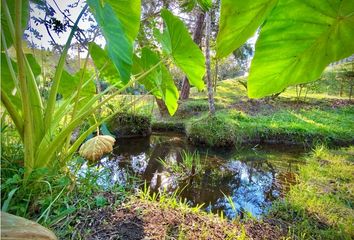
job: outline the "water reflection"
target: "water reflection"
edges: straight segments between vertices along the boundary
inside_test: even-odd
[[[256,149],[246,148],[242,150],[221,150],[197,149],[189,145],[183,135],[170,134],[166,133],[145,138],[118,140],[113,154],[101,160],[94,168],[105,173],[98,181],[106,186],[112,184],[123,184],[129,181],[128,176],[133,174],[143,181],[147,182],[154,191],[173,191],[178,188],[183,190],[181,197],[186,198],[192,205],[205,203],[206,210],[214,212],[223,211],[229,218],[233,218],[244,213],[248,212],[257,217],[263,214],[275,199],[288,189],[286,182],[293,182],[295,178],[293,173],[297,170],[298,160],[303,151],[302,149],[283,146],[263,146]],[[204,174],[194,176],[185,180],[180,181],[160,163],[160,159],[164,159],[168,163],[182,162],[181,154],[182,150],[193,151],[197,150],[200,155],[204,169]],[[237,212],[233,210],[229,201],[225,198],[224,194],[231,197]]]

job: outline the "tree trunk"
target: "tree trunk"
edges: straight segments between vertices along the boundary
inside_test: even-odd
[[[218,76],[218,59],[215,59],[215,65],[214,80],[214,92],[215,94],[217,89],[216,86],[217,88]]]
[[[200,47],[200,46],[202,39],[203,34],[202,33],[204,22],[205,15],[204,12],[200,12],[197,18],[197,22],[196,23],[194,32],[193,37],[194,42]],[[183,100],[188,99],[190,94],[190,85],[187,77],[185,75],[183,82],[180,95],[180,99]]]
[[[215,106],[213,92],[213,86],[211,74],[210,52],[210,47],[211,27],[211,17],[209,13],[206,13],[206,28],[205,47],[206,54],[205,52],[206,60],[206,65],[207,73],[206,77],[207,83],[208,96],[209,108],[209,112],[212,116],[215,112]]]
[[[166,105],[162,99],[155,98],[156,100],[156,102],[158,106],[161,117],[164,117],[169,115],[169,113]]]

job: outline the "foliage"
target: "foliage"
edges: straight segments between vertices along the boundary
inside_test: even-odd
[[[284,201],[279,201],[273,208],[269,217],[280,219],[289,225],[289,237],[299,239],[307,239],[311,238],[318,239],[350,239],[354,237],[354,230],[353,226],[354,218],[353,202],[354,198],[352,191],[354,178],[353,157],[354,151],[353,146],[347,149],[329,150],[323,146],[318,146],[308,158],[308,163],[301,167],[299,174],[299,183],[293,186]]]
[[[132,64],[133,48],[133,42],[138,33],[140,22],[139,20],[140,16],[140,0],[126,1],[116,1],[108,0],[104,1],[96,0],[88,0],[88,3],[92,12],[101,28],[107,42],[107,50],[110,58],[118,70],[121,78],[124,83],[129,82]]]
[[[221,58],[225,57],[240,47],[255,33],[257,29],[276,5],[278,0],[245,1],[244,1],[223,0],[221,7],[221,13],[219,27],[219,32],[217,38],[217,57]]]
[[[95,43],[93,42],[89,44],[89,51],[93,61],[94,61],[95,66],[99,69],[99,75],[98,77],[112,84],[115,84],[120,81],[120,76],[118,72],[117,71],[115,66],[111,60],[108,55],[108,51],[103,49]]]
[[[197,6],[202,10],[205,12],[210,10],[212,6],[212,0],[184,0],[184,1],[181,5],[182,9],[186,12],[190,12]]]
[[[141,59],[136,56],[134,58],[134,62],[133,73],[138,73],[144,71],[146,71],[156,65],[160,65],[140,80],[140,83],[144,85],[146,89],[154,94],[158,99],[163,99],[165,103],[170,114],[172,115],[176,112],[177,108],[177,103],[179,96],[178,90],[174,83],[173,79],[165,65],[159,64],[159,57],[156,53],[151,50],[147,48],[142,48]]]
[[[108,120],[114,113],[98,121],[81,134],[74,143],[70,145],[70,139],[72,132],[115,96],[122,92],[135,82],[142,81],[147,87],[152,86],[160,91],[149,89],[155,95],[162,98],[166,102],[172,115],[177,108],[178,92],[165,66],[165,58],[160,59],[149,49],[143,49],[143,57],[148,64],[134,72],[136,76],[131,76],[131,70],[133,63],[133,42],[139,30],[140,7],[140,1],[136,0],[127,2],[111,1],[88,0],[88,4],[107,42],[106,51],[92,43],[90,47],[99,76],[102,67],[102,76],[112,73],[115,66],[119,73],[119,78],[114,76],[115,84],[103,91],[96,91],[100,94],[95,95],[93,80],[96,74],[87,74],[87,57],[83,68],[74,77],[64,70],[65,61],[70,45],[79,23],[80,19],[87,9],[87,5],[82,9],[70,33],[69,37],[60,57],[53,80],[48,89],[49,93],[48,98],[43,98],[40,93],[36,78],[41,72],[33,57],[24,55],[22,46],[23,24],[20,20],[28,16],[28,1],[17,0],[14,4],[2,4],[2,9],[5,13],[0,24],[10,31],[2,32],[5,40],[10,38],[13,40],[2,42],[5,50],[2,56],[2,79],[7,79],[1,89],[2,102],[5,106],[15,125],[24,144],[24,164],[26,172],[25,176],[27,179],[34,169],[52,166],[57,159],[63,168],[67,160],[71,157],[86,138],[90,134],[104,121]],[[163,15],[169,30],[164,33],[165,42],[169,44],[170,53],[178,65],[189,74],[193,75],[194,82],[198,87],[202,87],[202,78],[204,66],[199,65],[198,61],[203,63],[203,57],[199,48],[185,44],[192,41],[182,22],[166,10]],[[186,67],[186,63],[191,64],[189,56],[197,56],[196,71],[192,73],[190,68],[193,64]],[[13,41],[15,43],[16,57],[17,63],[12,59],[8,51]],[[176,33],[182,33],[185,38],[181,41],[176,41]],[[191,49],[192,55],[185,54],[186,47]],[[106,93],[111,93],[108,97],[102,98]],[[120,86],[118,90],[113,91],[115,86]],[[184,53],[180,53],[183,46]],[[122,87],[122,82],[127,84]],[[15,12],[14,16],[9,14]]]
[[[218,40],[218,57],[224,57],[240,46],[246,39],[250,37],[257,28],[261,26],[260,35],[256,45],[255,57],[252,62],[248,84],[248,93],[250,97],[257,98],[280,92],[288,86],[317,80],[327,65],[332,62],[350,56],[354,51],[352,40],[354,33],[353,23],[354,19],[354,5],[352,0],[336,1],[329,3],[324,3],[317,1],[298,0],[294,1],[278,0],[280,1],[262,1],[262,3],[249,1],[236,2],[232,1],[223,1],[219,35]]]
[[[162,35],[158,34],[160,38],[162,43],[163,49],[167,54],[171,56],[175,64],[181,69],[185,72],[191,84],[198,88],[200,90],[204,89],[204,84],[203,77],[205,73],[205,59],[203,54],[200,50],[197,44],[194,43],[182,21],[180,20],[167,10],[163,10],[161,15],[166,25],[166,27]]]

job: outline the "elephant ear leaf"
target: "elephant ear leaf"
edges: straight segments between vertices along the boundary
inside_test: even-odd
[[[183,22],[169,11],[164,9],[161,14],[162,17],[166,25],[164,32],[160,38],[161,39],[163,48],[165,52],[171,56],[174,62],[187,76],[190,83],[196,87],[201,91],[204,87],[204,83],[203,79],[205,72],[205,59],[203,54],[198,46],[192,39],[188,31]]]
[[[221,11],[219,28],[219,32],[217,38],[217,57],[222,58],[227,56],[240,47],[253,35],[269,14],[276,5],[279,0],[259,0],[255,1],[251,0],[222,0],[221,7]]]
[[[21,98],[17,89],[13,78],[10,69],[17,69],[17,65],[11,58],[9,62],[11,64],[11,68],[8,64],[5,53],[1,53],[1,81],[1,88],[4,92],[3,93],[7,95],[10,100],[18,109],[22,109]]]
[[[111,0],[88,0],[88,3],[93,14],[100,27],[105,38],[108,55],[118,70],[121,78],[124,83],[129,82],[132,65],[133,49],[133,42],[137,34],[140,23],[139,19],[140,17],[140,8],[132,9],[136,5],[140,5],[140,0],[119,0],[115,1]]]
[[[78,71],[76,74],[72,75],[68,72],[64,70],[62,74],[62,75],[58,91],[58,93],[60,93],[64,99],[67,99],[71,97],[77,89],[79,85],[81,77],[82,78],[83,77],[83,86],[80,92],[81,99],[85,99],[85,98],[93,96],[96,92],[95,86],[93,81],[91,80],[90,79],[90,74],[86,72],[85,71],[84,76],[82,73],[83,70]]]
[[[15,1],[13,0],[11,1],[5,1],[6,4],[0,4],[1,6],[1,24],[2,30],[4,33],[5,40],[8,48],[10,48],[14,41],[13,42],[13,37],[10,30],[9,23],[7,20],[6,15],[7,10],[12,18],[12,22],[14,23],[15,9]],[[20,1],[22,2],[21,7],[21,21],[22,31],[23,31],[27,28],[27,24],[29,19],[29,1]],[[3,44],[1,44],[1,49],[3,49]]]
[[[292,85],[310,82],[318,79],[327,65],[332,62],[350,56],[354,51],[354,7],[353,0],[331,1],[301,0],[296,0],[292,1],[280,1],[276,8],[271,13],[262,29],[258,40],[256,46],[255,56],[252,62],[248,84],[248,93],[250,97],[257,98],[280,92],[285,88]]]
[[[111,84],[114,84],[121,83],[121,81],[119,73],[115,67],[113,63],[109,57],[107,51],[106,51],[96,44],[96,43],[93,42],[89,44],[89,51],[93,61],[99,73],[99,77],[108,82]]]
[[[147,48],[142,49],[141,59],[136,56],[134,58],[133,73],[136,74],[149,71],[151,72],[140,80],[140,83],[144,85],[146,89],[152,93],[156,98],[163,99],[170,114],[170,115],[174,115],[178,107],[179,92],[175,85],[172,77],[166,66],[162,63],[159,64],[160,60],[159,56],[154,52]],[[156,67],[157,63],[160,65]],[[152,71],[150,70],[155,67]]]
[[[129,41],[133,42],[137,36],[139,31],[140,25],[141,5],[141,1],[139,0],[106,0],[111,6],[116,15],[116,16],[120,21],[125,32],[129,40]]]
[[[42,71],[41,72],[41,67],[38,63],[36,59],[33,54],[25,54],[26,58],[29,63],[29,64],[31,67],[32,72],[34,75],[36,77],[40,75]]]

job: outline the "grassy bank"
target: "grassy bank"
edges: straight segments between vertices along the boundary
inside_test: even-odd
[[[299,174],[299,184],[292,186],[284,201],[279,201],[274,207],[270,215],[270,218],[282,225],[289,227],[289,236],[293,239],[354,239],[354,146],[347,149],[333,150],[328,150],[323,147],[318,147],[308,159],[308,164],[301,168]]]
[[[196,144],[204,144],[210,146],[230,146],[239,143],[268,143],[299,144],[310,145],[321,142],[333,145],[351,144],[354,140],[354,125],[351,123],[354,118],[354,107],[345,107],[338,109],[318,109],[300,110],[296,111],[292,110],[280,110],[272,114],[266,115],[259,114],[252,116],[240,111],[230,110],[218,111],[215,116],[204,115],[188,122],[186,131],[189,139]]]
[[[224,80],[218,84],[215,97],[217,109],[217,114],[211,118],[208,114],[208,104],[204,94],[193,91],[190,99],[181,103],[178,111],[173,118],[165,117],[159,117],[157,112],[153,117],[152,124],[153,131],[171,131],[186,132],[192,143],[210,146],[231,146],[242,143],[266,143],[299,144],[310,145],[321,143],[332,145],[351,145],[354,141],[354,127],[352,123],[354,118],[354,104],[343,97],[308,90],[306,97],[296,97],[296,88],[290,88],[276,99],[251,100],[247,98],[246,90],[240,83],[240,79]]]

